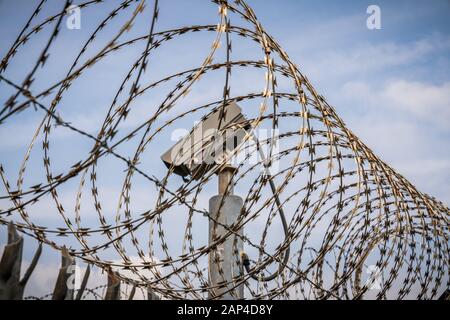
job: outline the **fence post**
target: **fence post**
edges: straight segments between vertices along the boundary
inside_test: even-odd
[[[160,300],[160,299],[159,295],[156,294],[153,289],[149,286],[147,289],[147,299],[150,300]]]
[[[74,265],[74,259],[70,255],[67,249],[63,248],[61,251],[61,265],[57,279],[54,289],[52,299],[55,300],[73,300],[74,288],[69,288],[68,285],[69,279],[72,274],[70,267]],[[75,272],[75,270],[72,271]]]
[[[90,272],[90,266],[88,263],[87,267],[86,271],[85,271],[81,285],[77,292],[77,294],[75,298],[75,300],[81,300],[82,298],[82,296],[86,288],[87,283],[89,278]]]
[[[107,291],[105,295],[104,300],[120,300],[120,280],[117,276],[115,272],[111,270],[108,270],[108,278]]]
[[[19,236],[15,226],[10,222],[8,225],[8,239],[0,263],[0,300],[18,300],[23,299],[23,295],[26,284],[30,277],[40,257],[42,249],[42,244],[40,243],[31,263],[24,275],[24,277],[20,280],[20,274],[22,261],[23,243],[23,237]]]

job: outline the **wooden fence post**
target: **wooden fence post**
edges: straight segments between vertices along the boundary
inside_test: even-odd
[[[61,249],[61,265],[57,279],[54,289],[52,299],[55,300],[73,300],[74,288],[69,288],[68,283],[70,276],[74,274],[75,270],[72,270],[74,263],[74,259],[69,254],[66,248]]]
[[[120,300],[120,280],[117,276],[115,272],[111,270],[108,270],[108,279],[107,290],[105,295],[104,300]]]
[[[85,291],[89,277],[90,273],[90,266],[88,263],[87,267],[86,271],[85,271],[81,285],[77,292],[77,294],[75,300],[81,300],[82,298],[83,292]]]
[[[152,287],[148,287],[147,290],[147,296],[148,300],[160,300],[160,297],[155,293],[153,289],[150,288]]]
[[[23,279],[20,279],[21,266],[22,262],[23,242],[23,237],[19,236],[13,223],[9,223],[8,228],[8,239],[0,263],[0,300],[18,300],[23,299],[23,295],[26,284],[35,268],[42,251],[42,244],[40,243],[31,263],[24,275]]]

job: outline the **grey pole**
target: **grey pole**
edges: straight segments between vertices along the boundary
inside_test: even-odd
[[[212,288],[209,294],[209,298],[212,299],[223,294],[220,298],[224,300],[239,299],[243,299],[244,295],[244,286],[241,284],[232,291],[225,293],[234,287],[233,282],[233,278],[241,275],[241,269],[238,257],[243,250],[243,244],[242,239],[231,233],[225,241],[216,247],[209,255],[209,281]],[[243,205],[243,201],[241,197],[232,194],[231,183],[231,178],[236,168],[227,165],[219,174],[219,195],[213,196],[209,201],[209,213],[212,219],[209,220],[209,245],[213,242],[213,237],[218,238],[223,236],[229,232],[221,224],[230,227],[238,220],[239,214]],[[244,230],[240,229],[238,233],[242,235]],[[236,246],[233,245],[236,239]],[[234,291],[234,296],[230,293]]]

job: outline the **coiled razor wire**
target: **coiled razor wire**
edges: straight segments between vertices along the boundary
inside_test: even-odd
[[[14,182],[1,164],[0,173],[4,191],[1,195],[0,224],[12,223],[22,232],[57,249],[69,246],[71,255],[106,270],[118,270],[121,280],[138,288],[151,289],[167,299],[207,299],[215,289],[223,289],[216,299],[227,293],[236,296],[236,287],[244,285],[246,299],[286,299],[437,298],[449,285],[449,208],[434,198],[423,193],[379,158],[348,129],[336,112],[314,88],[276,41],[266,32],[253,11],[244,1],[211,1],[220,8],[214,24],[177,27],[161,31],[158,22],[159,11],[164,9],[158,1],[124,0],[101,19],[60,80],[50,84],[45,69],[61,57],[52,51],[57,40],[68,35],[62,29],[71,1],[61,2],[59,12],[42,20],[40,13],[47,1],[41,0],[0,63],[0,84],[15,92],[5,102],[0,112],[0,125],[8,124],[22,113],[39,113],[42,117],[30,140]],[[174,176],[174,166],[161,172],[156,165],[161,151],[157,146],[173,144],[166,136],[182,119],[192,117],[199,120],[220,109],[222,119],[230,102],[240,103],[246,120],[237,126],[251,128],[241,145],[227,156],[227,160],[239,158],[230,186],[245,200],[238,220],[230,226],[224,225],[209,215],[204,200],[210,198],[217,168],[208,170],[199,180]],[[118,88],[110,87],[113,97],[103,121],[91,132],[61,117],[66,97],[80,83],[95,88],[96,68],[102,61],[130,48],[140,51],[136,60],[119,62],[131,67]],[[163,46],[199,34],[213,36],[208,51],[190,47],[203,61],[185,70],[172,71],[169,66],[166,76],[153,72],[152,59],[156,59]],[[242,268],[229,284],[220,266],[219,271],[224,281],[212,286],[208,280],[207,267],[208,255],[220,260],[219,246],[229,237],[234,237],[234,259]],[[90,145],[89,152],[76,158],[54,157],[56,151],[50,144],[54,128],[68,130]],[[27,49],[26,44],[36,38],[42,39],[43,31],[49,32],[48,39],[23,81],[17,81],[7,72],[16,67],[15,55]],[[170,88],[160,104],[148,106],[146,116],[129,131],[122,126],[138,100],[165,92],[166,85]],[[181,101],[188,98],[203,80],[218,94],[215,99],[206,98],[186,107],[179,107]],[[102,179],[124,174],[117,200],[102,196]],[[136,180],[144,181],[150,199],[155,201],[144,210],[134,210]],[[243,94],[231,71],[241,74],[265,73],[251,80],[258,88]],[[35,154],[41,154],[44,177],[38,184],[28,186],[25,179],[38,176],[35,169],[29,170],[27,165]],[[39,223],[40,213],[33,210],[42,202],[54,204],[51,215],[63,224]],[[249,43],[261,47],[252,53],[260,58],[233,59],[233,50]],[[105,11],[103,1],[95,0],[77,4],[85,15],[97,8]],[[227,231],[207,242],[207,226],[210,219]],[[78,186],[70,192],[74,209],[70,208],[58,193],[74,181]],[[124,20],[102,46],[98,39],[104,37],[103,30],[120,19]],[[123,167],[104,174],[103,163],[112,159]],[[270,134],[256,142],[253,134],[260,128],[272,129]],[[145,34],[129,37],[136,26],[148,26]],[[174,214],[176,223],[184,228],[184,234],[172,233]],[[117,202],[116,213],[103,209],[105,203]],[[66,169],[60,173],[53,163],[63,161]],[[243,240],[245,252],[237,252],[237,240]],[[264,158],[253,159],[261,148],[266,150]],[[280,210],[283,210],[284,233],[281,229]],[[87,203],[93,208],[85,214],[82,209]],[[276,161],[279,167],[275,172],[268,170]],[[35,56],[34,48],[27,53],[30,58]],[[220,73],[219,80],[207,76]],[[122,148],[132,142],[130,149]],[[32,86],[38,82],[40,90]]]

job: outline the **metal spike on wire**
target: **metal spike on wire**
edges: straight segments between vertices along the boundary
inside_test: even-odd
[[[335,110],[316,90],[274,38],[267,33],[251,8],[242,0],[229,1],[215,0],[209,5],[219,5],[217,24],[202,25],[194,24],[160,31],[158,22],[159,12],[164,10],[164,4],[157,1],[124,0],[100,21],[60,80],[50,83],[45,70],[59,59],[54,43],[68,34],[61,30],[70,1],[66,2],[57,14],[43,18],[39,15],[47,4],[40,2],[0,63],[0,85],[13,91],[0,108],[0,126],[11,124],[21,113],[39,113],[41,118],[34,134],[30,136],[15,183],[10,179],[17,174],[0,167],[2,185],[0,223],[14,226],[21,232],[79,259],[109,271],[111,286],[106,296],[110,299],[120,298],[120,279],[133,287],[131,297],[137,289],[148,291],[149,297],[200,299],[219,298],[227,294],[235,295],[238,287],[243,285],[246,299],[290,299],[437,298],[449,288],[449,208],[441,202],[423,193],[374,154],[344,123]],[[218,168],[207,170],[198,178],[176,178],[173,165],[164,174],[145,163],[159,150],[154,147],[171,143],[162,137],[185,118],[195,115],[200,120],[218,110],[221,121],[226,117],[226,106],[234,102],[240,104],[245,118],[240,127],[250,128],[241,145],[228,155],[229,160],[240,157],[225,192],[235,189],[244,200],[236,223],[226,225],[213,218],[204,207],[204,199]],[[69,95],[75,83],[96,87],[95,71],[104,59],[112,57],[129,48],[141,50],[134,61],[120,61],[131,67],[119,86],[110,88],[113,97],[103,121],[93,130],[86,130],[64,118],[65,97]],[[159,75],[152,68],[152,60],[160,54],[160,48],[198,34],[213,36],[208,51],[198,51],[201,62],[188,69]],[[59,150],[50,143],[55,126],[67,130],[90,146],[89,153],[65,160],[68,170],[57,173],[53,163]],[[211,285],[208,279],[207,264],[208,256],[221,260],[220,246],[230,237],[234,237],[233,261],[242,267],[231,281],[227,281],[219,262],[218,274],[225,280]],[[116,160],[126,171],[109,172],[109,176],[125,175],[118,198],[118,207],[114,218],[102,207],[113,199],[102,199],[102,162]],[[16,56],[28,48],[27,44],[37,38],[42,39],[44,30],[51,30],[45,45],[22,82],[15,80],[8,73],[19,63]],[[123,125],[139,100],[168,90],[163,86],[171,86],[161,104],[149,106],[148,113],[127,132]],[[177,108],[183,99],[189,98],[206,77],[218,94],[216,98],[203,100],[187,108]],[[155,202],[144,211],[136,212],[133,207],[136,180],[145,181],[147,193],[155,195]],[[260,89],[243,93],[233,76],[233,71],[254,74],[263,69],[266,75],[253,79]],[[43,202],[54,204],[52,212],[46,212],[62,222],[61,226],[40,225],[36,207]],[[199,217],[206,223],[210,220],[225,231],[208,243],[198,231]],[[258,59],[233,59],[233,50],[248,44],[260,46],[254,54]],[[74,182],[79,186],[71,195],[76,204],[74,210],[70,209],[60,195],[63,189]],[[175,213],[180,216],[179,223],[184,225],[184,234],[166,236],[173,226],[168,218]],[[87,1],[77,6],[84,11],[105,9],[100,1]],[[31,155],[43,158],[41,172],[28,168]],[[271,133],[263,139],[254,139],[254,133],[261,128],[271,128]],[[92,210],[87,216],[80,208],[86,204],[87,193],[91,193]],[[144,34],[137,36],[132,33],[137,24],[148,26]],[[115,30],[105,41],[103,30],[108,28]],[[38,184],[27,186],[26,181],[42,177]],[[134,153],[123,147],[134,140]],[[219,81],[207,77],[222,71]],[[278,163],[278,171],[269,170],[273,163]],[[244,251],[239,252],[237,243],[243,243]],[[65,249],[68,241],[72,241],[70,250]],[[264,156],[253,158],[264,149]]]

